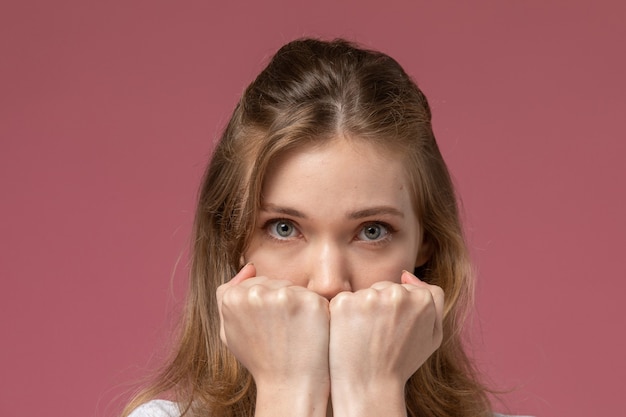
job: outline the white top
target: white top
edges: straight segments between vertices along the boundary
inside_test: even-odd
[[[158,400],[152,400],[137,407],[128,417],[180,417],[180,411],[178,408],[176,403],[166,400],[156,399]],[[495,413],[493,417],[508,417],[501,414]],[[529,417],[531,416],[515,416],[517,417]],[[511,417],[516,417],[514,416],[508,416]]]
[[[172,402],[172,401],[156,399],[143,404],[136,408],[128,417],[180,417],[180,411],[176,403]]]

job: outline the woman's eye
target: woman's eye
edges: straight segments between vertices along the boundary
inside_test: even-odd
[[[384,225],[379,223],[372,223],[364,226],[360,231],[358,236],[359,240],[368,241],[376,241],[381,240],[387,237],[390,232],[388,228]]]
[[[280,239],[284,239],[293,237],[297,236],[298,232],[296,228],[292,222],[287,220],[276,220],[268,223],[266,227],[269,234],[273,237]]]

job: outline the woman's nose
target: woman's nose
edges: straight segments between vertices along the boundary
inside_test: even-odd
[[[323,242],[311,248],[308,276],[308,283],[307,288],[330,300],[336,295],[343,291],[351,291],[351,275],[349,261],[339,246],[330,242]]]

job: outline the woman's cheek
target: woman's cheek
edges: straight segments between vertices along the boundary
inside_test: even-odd
[[[353,283],[353,290],[358,290],[368,288],[376,282],[385,281],[400,283],[401,275],[403,270],[413,271],[416,255],[408,251],[391,251],[378,255],[362,256],[359,262],[356,263],[359,265],[358,271],[354,274]]]
[[[262,245],[246,253],[246,262],[251,262],[256,266],[257,276],[265,276],[271,279],[283,279],[291,281],[296,285],[307,286],[303,279],[304,272],[303,270],[304,264],[301,259],[301,254],[295,251],[280,247],[280,245]]]

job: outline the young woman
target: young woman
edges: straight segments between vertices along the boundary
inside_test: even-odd
[[[203,181],[195,219],[190,286],[180,337],[173,357],[152,384],[131,402],[123,415],[135,417],[160,416],[397,416],[470,417],[493,415],[486,394],[461,343],[463,317],[473,295],[472,277],[452,184],[432,131],[430,110],[425,96],[395,60],[381,53],[365,50],[342,40],[330,42],[304,38],[283,46],[243,95],[214,152]]]

